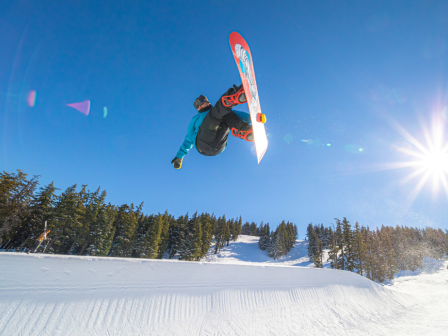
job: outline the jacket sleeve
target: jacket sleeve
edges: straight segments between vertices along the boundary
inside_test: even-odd
[[[188,127],[187,134],[184,141],[176,155],[176,157],[181,159],[188,154],[191,148],[193,147],[195,138],[194,135],[194,125],[195,119],[193,118],[190,122],[189,126]]]
[[[234,113],[243,121],[249,124],[251,124],[251,121],[250,114],[247,114],[249,113],[233,110]]]

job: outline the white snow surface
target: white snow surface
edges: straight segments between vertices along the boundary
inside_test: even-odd
[[[11,253],[0,253],[0,335],[233,335],[448,335],[448,262],[432,261],[426,269],[401,274],[391,285],[380,285],[351,272],[312,268],[306,257],[306,242],[300,240],[290,254],[275,262],[257,247],[258,237],[240,236],[237,242],[232,242],[217,255],[212,252],[201,262],[189,262],[173,260],[154,260]]]

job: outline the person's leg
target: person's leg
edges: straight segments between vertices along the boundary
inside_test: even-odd
[[[232,110],[231,112],[230,112],[224,116],[224,120],[227,125],[230,129],[234,128],[245,131],[249,129],[250,129],[250,125],[245,122],[238,117]]]
[[[34,254],[37,250],[41,243],[40,241],[36,240],[34,245],[32,253],[33,252]]]
[[[243,121],[232,111],[231,113],[228,113],[225,117],[224,121],[230,129],[233,136],[243,139],[247,141],[252,142],[254,141],[254,137],[253,130],[252,126]]]

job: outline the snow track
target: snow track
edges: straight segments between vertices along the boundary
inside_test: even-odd
[[[409,294],[399,293],[350,272],[300,267],[241,265],[154,260],[28,255],[12,253],[1,253],[0,258],[2,272],[0,276],[0,335],[341,335],[355,335],[415,334],[416,330],[426,335],[428,330],[425,324],[416,327],[408,317],[416,318],[423,308],[422,301]],[[434,335],[441,329],[436,325]]]

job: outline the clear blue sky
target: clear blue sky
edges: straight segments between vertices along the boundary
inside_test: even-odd
[[[390,117],[425,144],[419,118],[428,123],[432,115],[440,115],[447,104],[447,74],[448,2],[444,1],[156,1],[7,1],[0,2],[0,169],[10,172],[20,169],[31,175],[40,175],[42,185],[52,181],[62,190],[73,184],[88,184],[91,191],[100,186],[108,191],[108,202],[116,204],[144,202],[144,213],[168,211],[176,216],[197,211],[232,217],[241,215],[244,221],[269,222],[273,228],[283,220],[297,223],[302,238],[306,225],[311,222],[329,225],[338,217],[372,227],[380,225],[438,226],[447,229],[447,198],[443,190],[435,196],[430,183],[425,184],[413,202],[408,198],[420,179],[398,183],[414,169],[378,170],[378,164],[408,160],[392,146],[413,147],[391,124]],[[267,115],[268,149],[260,165],[252,153],[250,143],[231,137],[226,150],[218,157],[204,157],[194,150],[186,157],[180,170],[175,170],[170,163],[183,141],[189,122],[196,112],[191,102],[201,93],[214,102],[233,84],[241,81],[228,42],[228,36],[233,30],[242,34],[249,43],[253,57],[262,110]],[[91,100],[90,116],[85,116],[64,104]],[[31,89],[37,92],[36,104],[31,108],[25,99]],[[104,106],[109,114],[104,118]]]

